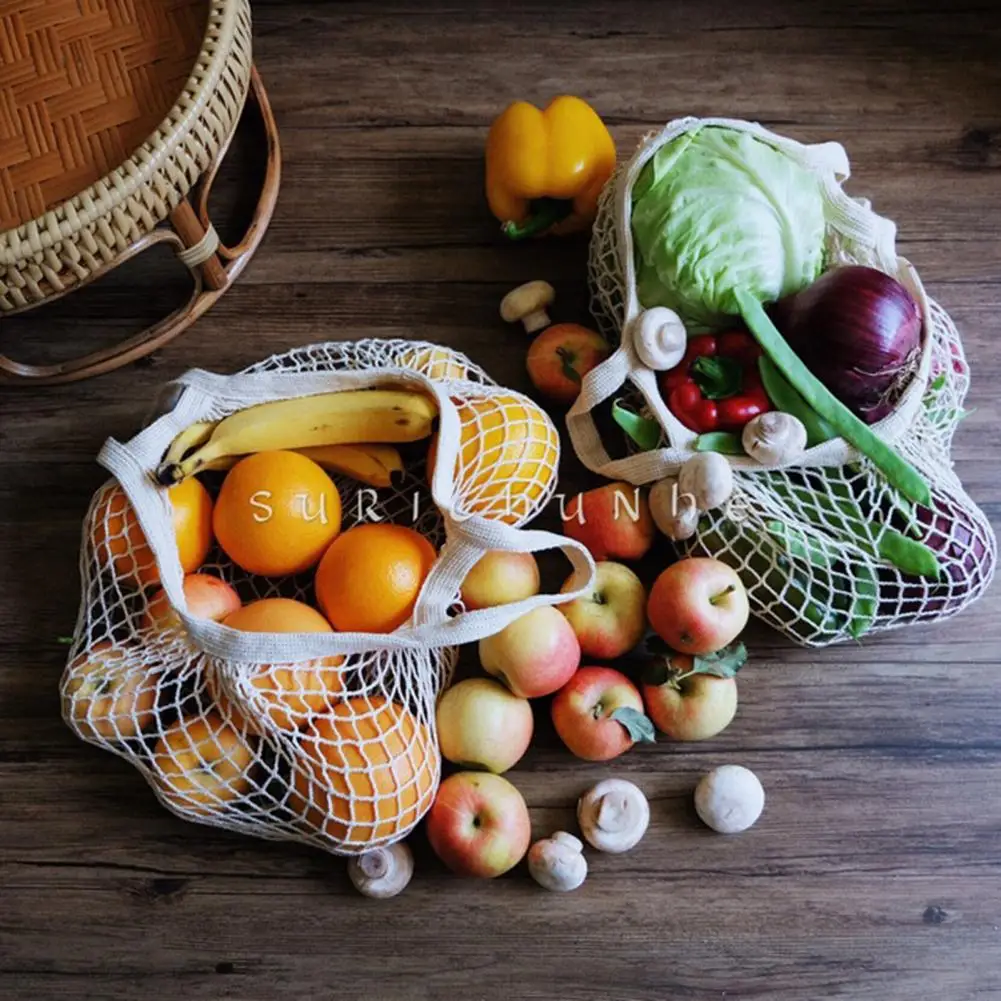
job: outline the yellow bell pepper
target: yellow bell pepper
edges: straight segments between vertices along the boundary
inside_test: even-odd
[[[574,96],[558,96],[543,111],[523,100],[509,105],[491,125],[486,144],[486,193],[491,211],[502,224],[503,233],[514,240],[547,233],[562,234],[587,229],[595,218],[599,194],[615,168],[616,147],[602,120],[586,102]]]

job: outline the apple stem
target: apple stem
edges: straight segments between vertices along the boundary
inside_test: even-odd
[[[736,586],[732,584],[725,589],[709,599],[711,604],[715,606],[721,600],[736,590]]]

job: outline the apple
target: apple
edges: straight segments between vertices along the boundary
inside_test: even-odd
[[[467,610],[475,610],[507,604],[530,597],[538,593],[540,588],[540,576],[537,562],[533,554],[496,550],[484,554],[464,579],[461,586],[461,598]]]
[[[731,643],[746,626],[749,616],[749,607],[747,593],[737,573],[723,562],[710,558],[686,558],[668,567],[656,580],[649,596],[647,610],[650,625],[669,646],[682,653],[703,655],[716,652]]]
[[[613,660],[625,654],[638,644],[646,630],[646,591],[640,579],[632,570],[620,563],[604,561],[597,563],[594,585],[587,594],[559,607],[572,626],[580,644],[583,655],[606,660]],[[562,586],[563,594],[571,589],[572,576]]]
[[[591,666],[580,668],[554,698],[551,709],[553,723],[561,739],[576,756],[589,761],[604,761],[617,757],[632,747],[637,740],[651,742],[655,739],[653,725],[646,716],[640,692],[626,676],[612,668]]]
[[[528,701],[515,695],[497,681],[485,678],[473,678],[458,683],[446,691],[439,702],[437,710],[437,725],[442,755],[448,760],[464,767],[500,773],[509,769],[523,756],[529,745],[534,727],[533,713]]]
[[[564,615],[553,606],[541,606],[520,617],[498,633],[479,642],[479,657],[484,670],[504,683],[514,694],[523,698],[535,698],[551,694],[561,688],[573,675],[580,663],[581,649],[574,630]]]
[[[573,497],[567,507],[563,520],[564,533],[587,547],[596,561],[603,561],[612,558],[640,560],[652,546],[656,531],[645,492],[625,482],[614,482]]]
[[[539,392],[551,399],[562,404],[572,404],[580,393],[583,377],[610,356],[612,350],[606,340],[596,331],[574,323],[560,323],[550,326],[533,341],[527,355],[527,370],[532,383]]]
[[[197,573],[185,576],[182,584],[188,611],[194,617],[220,622],[243,605],[235,590],[223,580],[210,574]],[[180,626],[180,621],[173,611],[165,592],[161,590],[151,600],[144,617],[145,628],[161,631]]]
[[[491,878],[501,875],[517,864],[527,852],[531,838],[531,826],[528,810],[520,791],[505,778],[486,772],[458,772],[443,780],[427,817],[427,834],[433,850],[451,870],[461,875]]]
[[[734,718],[738,703],[737,683],[733,675],[746,657],[740,644],[739,662],[724,675],[700,669],[701,663],[686,655],[674,655],[655,683],[644,683],[642,693],[647,712],[659,730],[672,739],[683,741],[697,741],[711,738],[723,731]]]

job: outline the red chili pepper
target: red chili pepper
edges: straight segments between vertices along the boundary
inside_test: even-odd
[[[762,350],[747,332],[731,331],[717,335],[699,335],[690,339],[684,356],[679,366],[661,376],[661,388],[669,407],[679,421],[691,430],[702,433],[718,430],[738,432],[754,417],[771,409],[772,405],[761,383],[757,365]]]

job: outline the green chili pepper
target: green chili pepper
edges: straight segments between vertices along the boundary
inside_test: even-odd
[[[737,289],[735,295],[744,320],[761,347],[806,402],[844,438],[872,461],[891,485],[915,503],[931,506],[930,487],[917,470],[877,435],[842,403],[813,375],[788,344],[767,315],[759,302],[743,289]]]
[[[837,437],[837,433],[832,426],[815,412],[782,374],[771,359],[765,354],[759,358],[759,371],[765,391],[777,409],[797,417],[803,424],[806,430],[808,447],[812,447]]]

